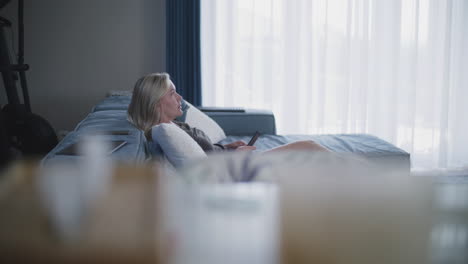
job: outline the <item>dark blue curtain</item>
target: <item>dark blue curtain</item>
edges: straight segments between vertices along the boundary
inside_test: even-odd
[[[167,70],[176,86],[179,93],[189,102],[196,106],[201,105],[201,71],[200,48],[200,0],[166,0],[167,50],[166,54]]]

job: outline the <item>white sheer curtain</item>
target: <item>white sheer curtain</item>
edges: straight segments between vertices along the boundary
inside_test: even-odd
[[[468,1],[462,0],[285,0],[202,0],[201,12],[202,80],[203,105],[230,106],[271,109],[276,116],[278,132],[283,134],[369,133],[386,140],[411,153],[413,168],[463,168],[468,166],[468,116],[468,65]]]

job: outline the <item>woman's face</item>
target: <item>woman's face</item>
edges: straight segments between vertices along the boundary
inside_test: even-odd
[[[164,122],[169,122],[173,120],[177,117],[182,115],[183,113],[181,104],[182,96],[179,95],[176,91],[174,84],[170,81],[170,86],[168,92],[162,97],[161,98],[158,105],[160,113],[161,120],[159,121]]]

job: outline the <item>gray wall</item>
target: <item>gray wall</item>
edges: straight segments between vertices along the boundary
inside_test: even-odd
[[[25,0],[24,22],[25,26],[25,62],[31,66],[27,74],[31,103],[33,111],[47,119],[56,130],[72,130],[79,121],[89,113],[92,106],[104,98],[108,90],[130,90],[138,77],[149,72],[165,71],[165,0]],[[13,1],[1,11],[1,15],[16,20],[16,1]],[[2,83],[0,104],[6,104],[6,98]]]

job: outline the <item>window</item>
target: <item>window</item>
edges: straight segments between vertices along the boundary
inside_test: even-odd
[[[368,133],[380,137],[411,153],[414,168],[456,168],[468,166],[468,149],[460,146],[468,146],[468,119],[462,117],[462,113],[468,112],[468,107],[464,100],[468,99],[468,78],[463,74],[468,65],[468,30],[463,25],[468,23],[468,2],[461,0],[448,1],[430,0],[379,1],[375,0],[239,0],[202,0],[201,12],[202,80],[203,105],[241,106],[253,108],[271,109],[275,114],[279,134]]]

